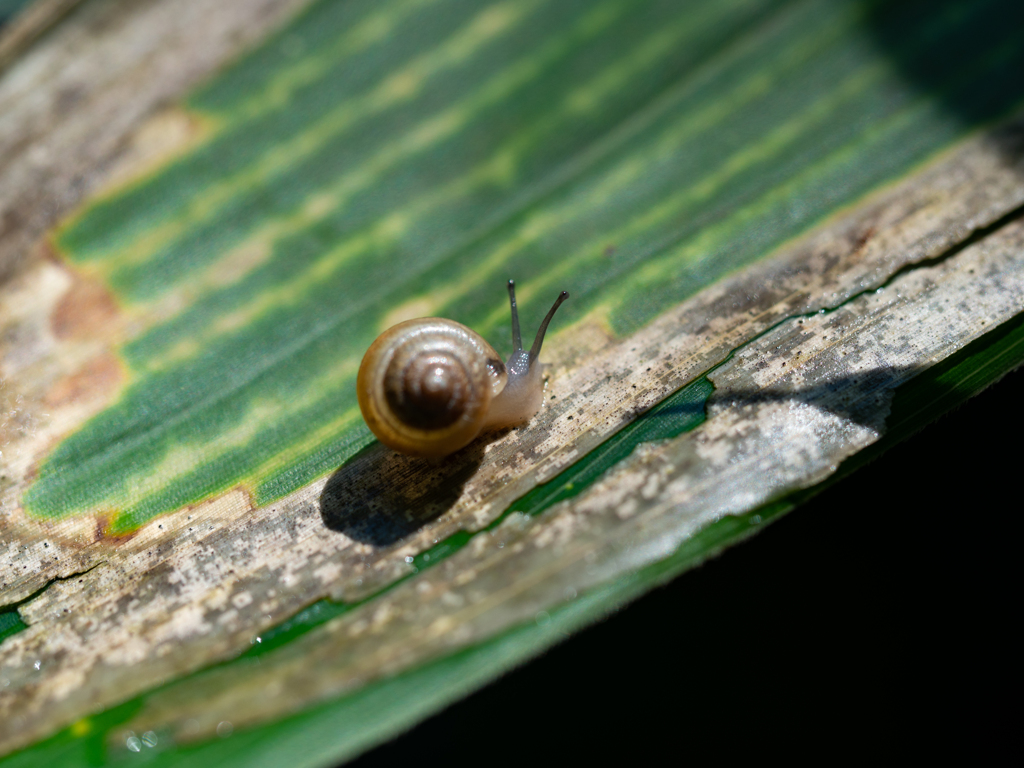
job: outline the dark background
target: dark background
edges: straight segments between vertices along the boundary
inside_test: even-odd
[[[642,598],[354,762],[352,766],[524,764],[620,762],[643,765],[664,757],[675,763],[700,754],[723,758],[753,750],[767,756],[811,755],[827,760],[856,754],[881,760],[953,755],[964,749],[974,764],[1019,763],[1021,740],[1019,657],[1022,653],[1019,538],[1022,416],[1023,368],[770,526],[750,540]]]

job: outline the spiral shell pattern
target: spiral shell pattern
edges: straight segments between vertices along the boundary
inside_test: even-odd
[[[455,321],[437,318],[423,318],[398,324],[379,336],[364,356],[357,378],[358,399],[365,421],[380,441],[396,451],[428,458],[446,455],[466,445],[476,437],[485,422],[491,399],[505,386],[504,368],[496,352],[474,331]]]

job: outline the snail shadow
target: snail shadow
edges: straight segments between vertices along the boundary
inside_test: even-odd
[[[833,414],[843,421],[869,428],[883,429],[890,410],[889,404],[895,396],[900,386],[910,381],[925,369],[917,366],[887,366],[852,373],[798,386],[782,383],[763,388],[726,388],[714,391],[706,403],[710,411],[726,408],[745,408],[774,403],[787,403],[794,407],[810,407]]]
[[[465,483],[476,473],[482,462],[486,444],[503,433],[491,433],[437,463],[399,454],[377,442],[368,446],[344,463],[329,479],[320,496],[320,512],[324,525],[357,541],[379,547],[391,545],[414,533],[449,510],[460,497]]]
[[[633,435],[633,440],[639,443],[673,438],[690,431],[708,419],[730,410],[755,408],[772,404],[785,404],[793,408],[810,408],[829,413],[848,423],[883,431],[891,420],[892,405],[897,404],[906,412],[905,401],[911,392],[904,386],[928,368],[913,366],[886,366],[833,377],[822,371],[820,380],[794,384],[785,380],[765,387],[731,383],[726,379],[706,397],[697,392],[694,396],[686,396],[685,390],[670,397],[650,410],[639,415],[634,427],[640,430]],[[926,385],[929,402],[955,398],[955,390],[947,390],[941,382],[930,382]],[[915,412],[921,409],[912,407],[910,411]],[[898,415],[898,420],[905,420],[904,416]]]

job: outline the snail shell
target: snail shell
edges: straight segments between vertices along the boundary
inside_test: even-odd
[[[549,320],[568,294],[563,291],[543,322],[531,350],[522,350],[513,282],[508,281],[513,318],[513,352],[506,364],[482,337],[461,323],[441,318],[421,318],[400,323],[381,334],[364,355],[357,378],[358,401],[366,424],[382,443],[397,451],[426,458],[440,458],[465,446],[484,430],[521,423],[533,416],[543,403],[543,379],[537,358]]]
[[[457,450],[472,440],[480,431],[492,400],[506,386],[507,376],[504,364],[490,345],[468,327],[454,321],[438,318],[424,318],[401,323],[384,332],[369,349],[363,359],[357,379],[358,400],[365,420],[378,439],[396,451],[426,457],[442,456]]]

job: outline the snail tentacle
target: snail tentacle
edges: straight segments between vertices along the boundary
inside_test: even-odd
[[[529,352],[531,361],[537,360],[539,356],[544,338],[548,327],[556,311],[560,306],[569,296],[568,292],[563,290],[558,297],[542,322],[539,328],[533,344]]]
[[[513,352],[522,350],[522,344],[519,319],[515,295],[514,279],[508,279],[508,289],[511,307],[511,315]]]
[[[543,379],[538,357],[548,325],[557,309],[568,297],[568,292],[562,291],[543,320],[531,349],[527,351],[523,350],[519,332],[517,307],[515,302],[514,283],[509,280],[509,291],[512,310],[514,350],[506,363],[508,382],[503,390],[496,397],[489,410],[486,427],[495,428],[520,424],[531,418],[540,408],[543,402]]]

